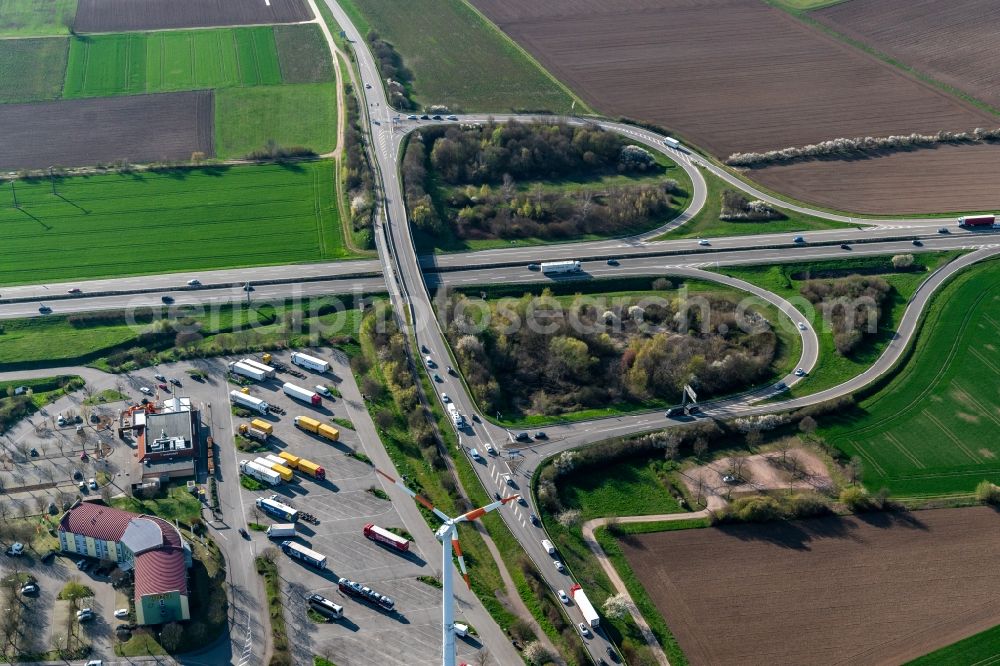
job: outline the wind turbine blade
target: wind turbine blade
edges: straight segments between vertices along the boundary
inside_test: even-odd
[[[475,520],[492,511],[510,502],[518,499],[520,495],[515,494],[474,510],[468,512],[456,518],[454,522],[465,522]]]
[[[410,489],[400,481],[390,476],[379,469],[375,468],[376,473],[380,475],[401,489],[419,503],[439,517],[442,521],[447,522],[451,518],[445,514],[434,506],[429,500]]]
[[[453,530],[452,545],[454,551],[457,557],[460,569],[468,588],[471,590],[471,585],[470,578],[468,574],[463,554],[460,547],[459,541],[457,537],[457,530]]]

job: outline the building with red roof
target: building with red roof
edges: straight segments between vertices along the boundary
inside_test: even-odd
[[[116,562],[121,569],[134,571],[135,601],[137,624],[148,625],[191,619],[188,601],[187,572],[191,564],[191,550],[174,525],[158,517],[131,513],[97,503],[83,502],[69,509],[62,517],[59,528],[60,548],[65,552]]]

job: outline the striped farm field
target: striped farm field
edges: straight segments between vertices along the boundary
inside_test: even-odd
[[[864,461],[864,483],[871,489],[886,487],[895,495],[906,497],[969,494],[982,479],[1000,482],[1000,343],[1000,261],[992,260],[963,271],[934,298],[919,331],[913,352],[901,371],[872,396],[859,402],[855,411],[843,414],[840,422],[820,432],[828,443]]]
[[[56,179],[54,186],[48,179],[15,182],[19,210],[13,207],[11,187],[0,188],[0,226],[4,231],[4,241],[0,245],[0,284],[39,283],[62,279],[89,278],[338,259],[353,256],[344,246],[334,193],[333,163],[326,160],[282,165],[217,167]]]
[[[263,27],[145,33],[126,33],[75,37],[71,39],[63,95],[67,97],[88,97],[198,89],[277,84],[282,82],[278,53],[272,27]]]

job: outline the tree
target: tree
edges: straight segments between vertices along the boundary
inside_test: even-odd
[[[573,470],[575,466],[577,454],[572,451],[565,451],[554,461],[554,467],[556,471],[556,475],[559,476],[567,474]]]
[[[579,525],[582,515],[581,511],[573,509],[574,510],[568,510],[563,512],[558,515],[557,520],[562,526],[568,529]]]
[[[697,458],[702,458],[708,449],[708,441],[703,437],[698,437],[693,444],[692,450]]]
[[[179,647],[183,638],[184,631],[179,623],[173,622],[166,625],[161,632],[160,637],[160,644],[169,652],[173,652]]]
[[[602,611],[609,619],[616,620],[624,619],[632,610],[632,605],[630,600],[625,593],[618,593],[607,598],[602,607]]]
[[[526,661],[534,666],[540,666],[552,660],[552,656],[546,647],[540,641],[532,641],[525,646],[522,655]]]
[[[781,459],[782,464],[786,464],[788,454],[792,447],[792,439],[787,437],[783,437],[776,442],[775,447],[777,451],[781,453],[782,458]]]
[[[896,255],[892,257],[891,261],[894,268],[898,270],[909,268],[913,266],[915,261],[913,254],[905,254],[901,255]]]
[[[806,416],[800,420],[798,427],[800,431],[807,435],[812,435],[817,429],[818,425],[815,419],[811,416]]]
[[[863,472],[863,462],[860,456],[854,455],[856,456],[852,456],[846,467],[845,471],[849,482],[853,485],[859,483],[862,478]]]

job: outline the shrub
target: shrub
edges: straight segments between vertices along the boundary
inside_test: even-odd
[[[994,505],[1000,505],[1000,487],[986,480],[982,480],[977,486],[975,492],[975,497],[980,503]]]
[[[909,268],[913,266],[915,262],[913,254],[904,254],[902,255],[896,255],[891,258],[892,265],[895,269],[900,270]]]

